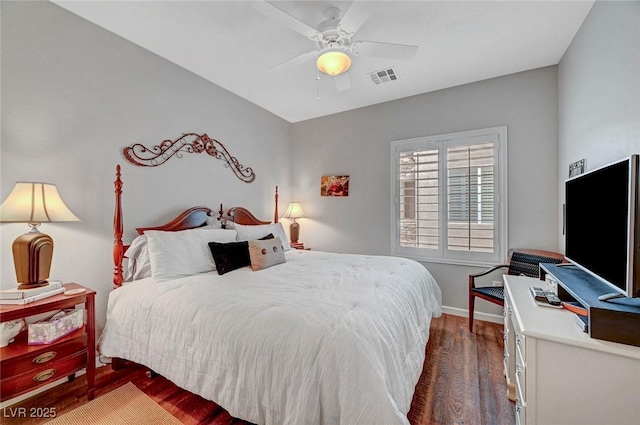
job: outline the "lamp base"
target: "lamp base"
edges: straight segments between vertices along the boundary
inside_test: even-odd
[[[51,237],[45,234],[38,232],[31,232],[20,236],[13,242],[12,247],[16,277],[19,284],[17,289],[27,289],[44,286],[48,285],[48,281],[53,253],[53,242]]]
[[[299,229],[300,227],[298,223],[294,221],[294,222],[291,223],[290,228],[290,243],[294,243],[298,242],[299,236]]]
[[[50,282],[46,281],[43,281],[45,282],[35,283],[19,283],[17,287],[18,290],[22,290],[31,289],[39,287],[48,286]]]

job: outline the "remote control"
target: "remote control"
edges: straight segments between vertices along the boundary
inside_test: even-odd
[[[547,291],[545,292],[546,298],[546,302],[554,306],[559,306],[561,305],[561,301],[553,292]]]
[[[530,287],[530,291],[535,300],[541,302],[547,302],[547,298],[545,293],[546,292],[541,289],[543,288],[535,287]]]

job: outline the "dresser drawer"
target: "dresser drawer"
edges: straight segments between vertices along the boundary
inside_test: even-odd
[[[87,337],[86,333],[82,333],[72,340],[59,344],[37,346],[31,346],[28,352],[19,356],[8,359],[1,359],[0,368],[3,376],[9,376],[19,374],[27,370],[39,369],[47,364],[50,364],[61,359],[72,355],[86,349],[87,345]]]
[[[87,366],[87,351],[86,348],[80,352],[69,357],[59,359],[36,366],[29,367],[29,370],[21,374],[8,377],[0,381],[0,391],[4,400],[5,399],[24,393],[47,383],[62,378]],[[3,370],[3,376],[6,376]]]

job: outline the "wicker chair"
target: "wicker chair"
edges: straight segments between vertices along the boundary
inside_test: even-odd
[[[475,301],[476,296],[480,298],[498,305],[504,306],[504,288],[501,286],[476,286],[475,279],[488,274],[502,268],[506,268],[506,274],[513,275],[523,275],[531,277],[539,277],[539,263],[560,263],[564,261],[564,256],[558,253],[549,251],[526,249],[514,249],[509,252],[508,264],[494,266],[482,272],[469,275],[469,331],[473,333],[473,321]]]

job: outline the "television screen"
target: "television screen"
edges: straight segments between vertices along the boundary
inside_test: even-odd
[[[633,272],[635,253],[633,244],[636,221],[635,207],[637,184],[631,180],[636,179],[637,155],[631,158],[608,165],[566,181],[565,254],[569,260],[607,283],[619,292],[632,297],[635,285]]]

